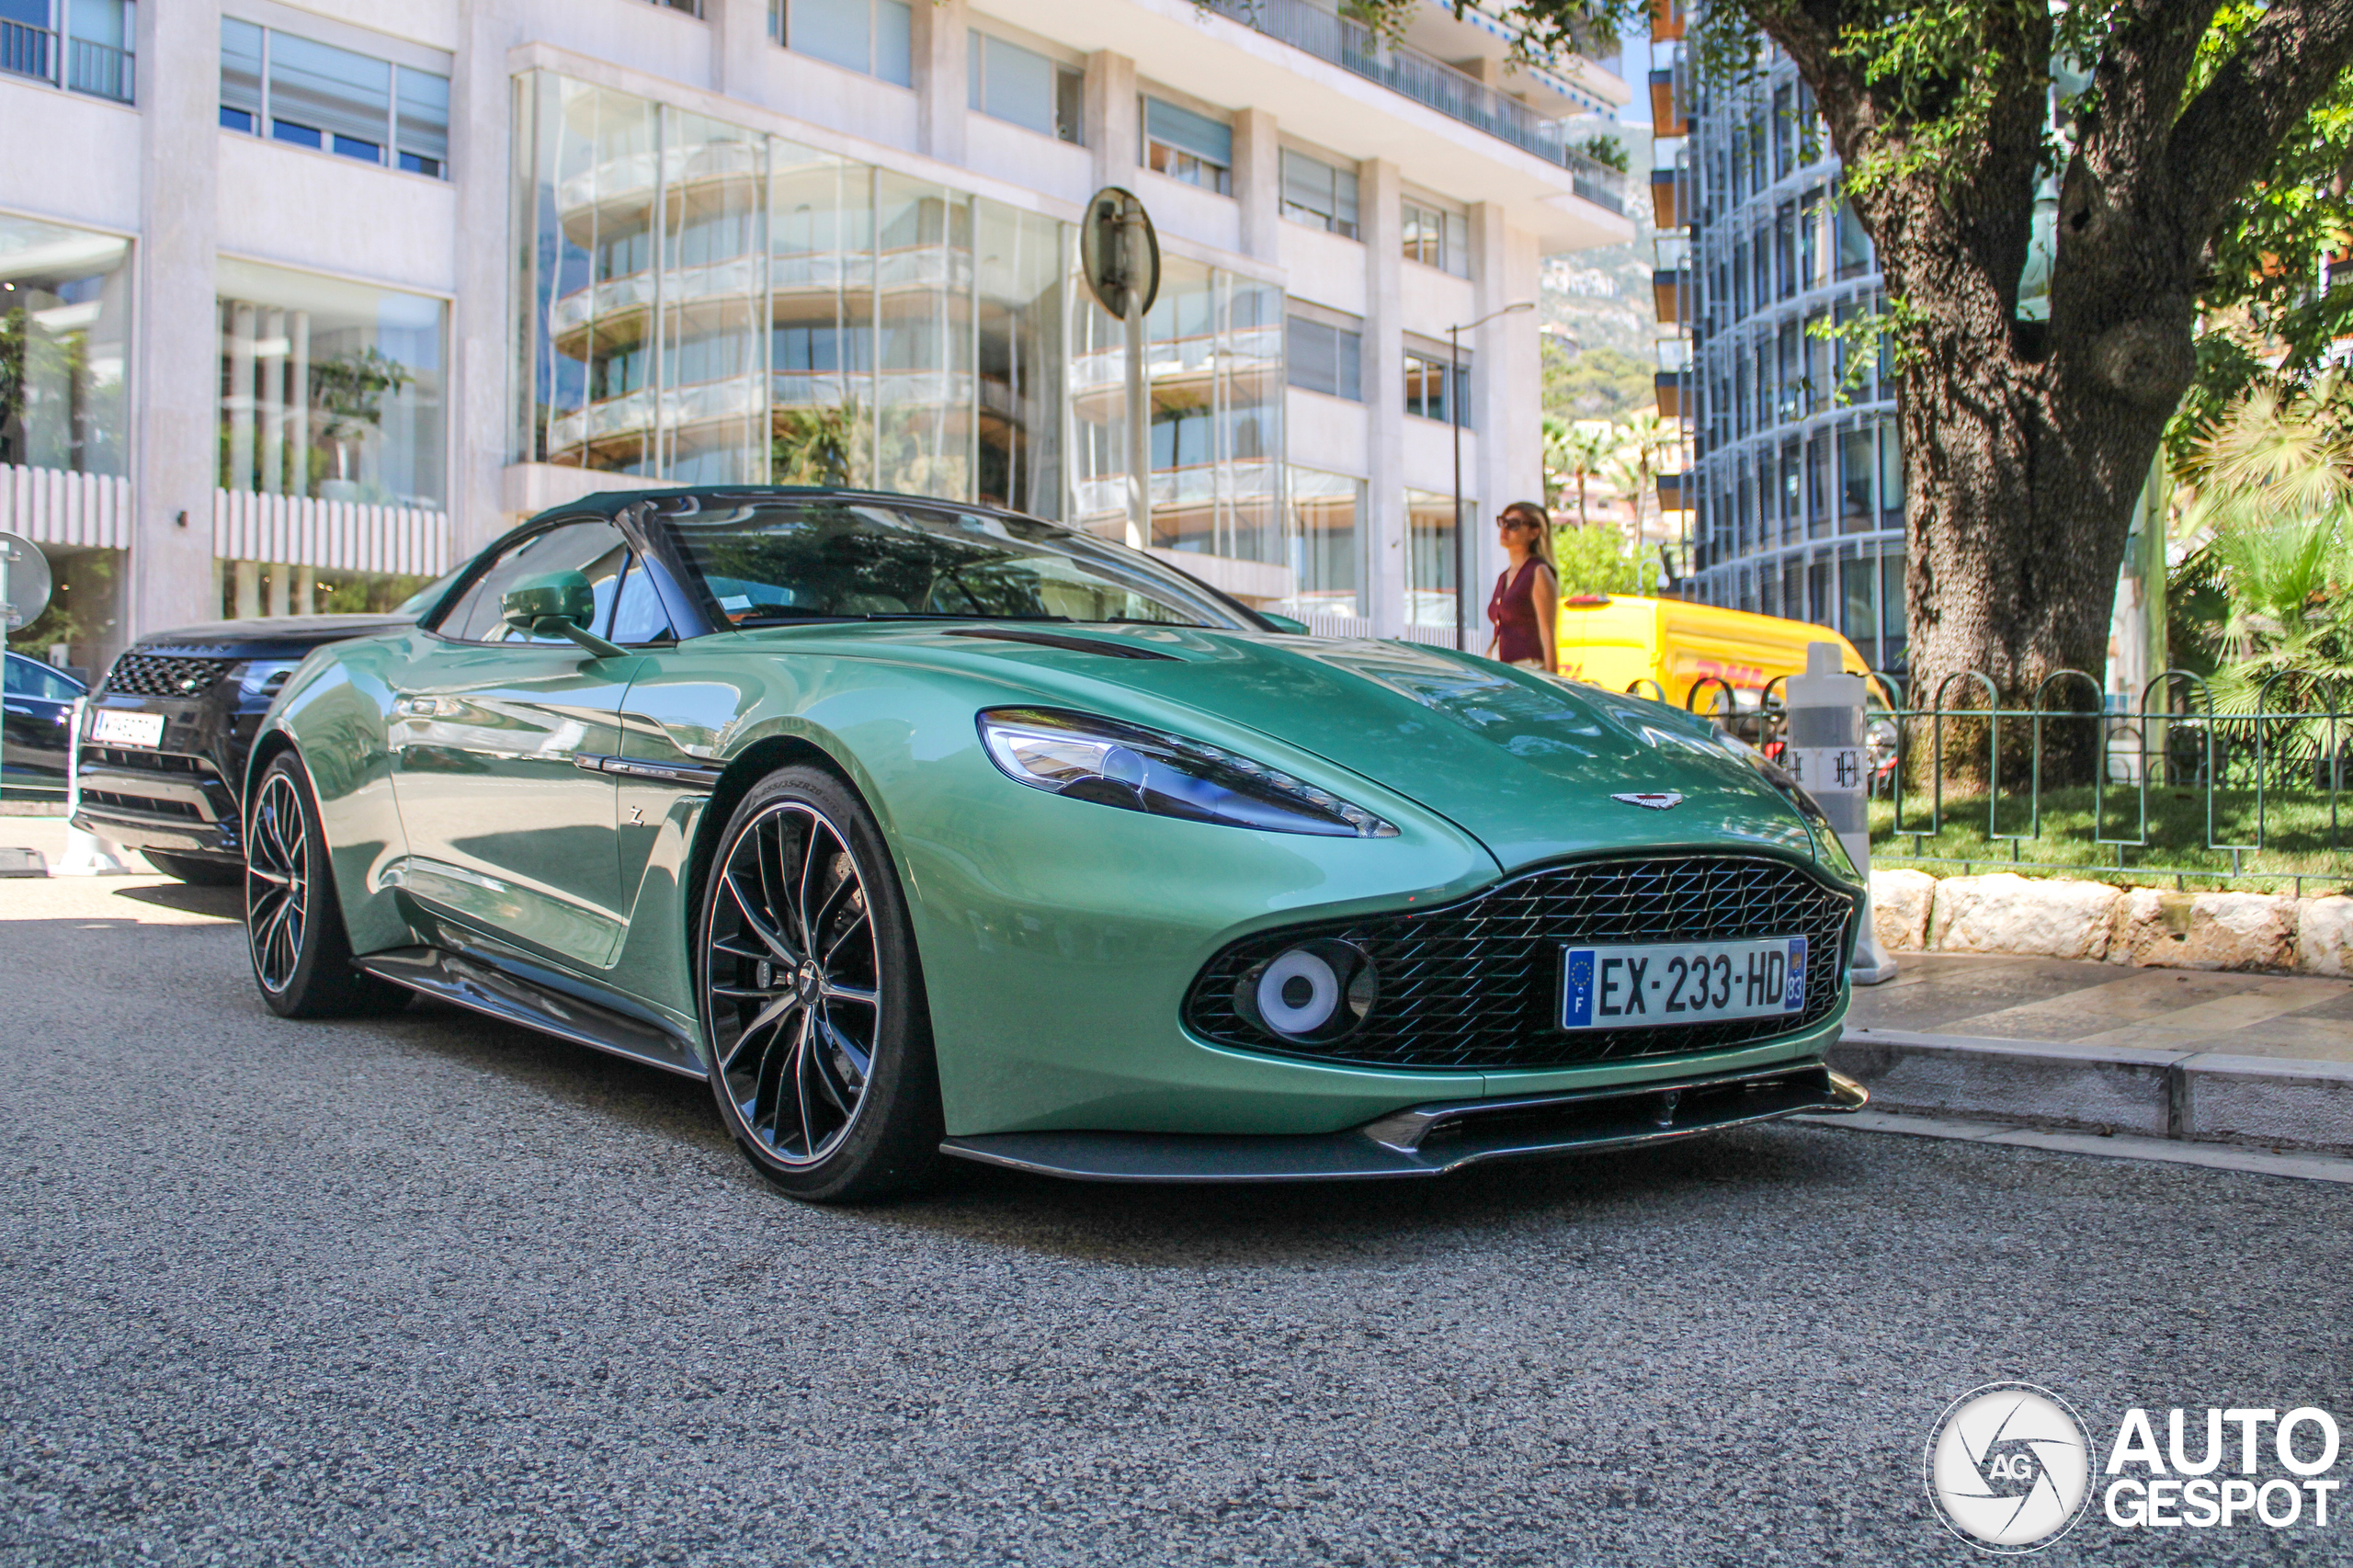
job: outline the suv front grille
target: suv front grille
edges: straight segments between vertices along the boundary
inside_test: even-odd
[[[1204,1039],[1241,1049],[1352,1065],[1432,1070],[1538,1071],[1631,1058],[1730,1051],[1809,1028],[1829,1015],[1840,997],[1853,898],[1793,865],[1760,858],[1686,856],[1592,862],[1525,875],[1454,906],[1294,927],[1253,936],[1220,952],[1196,980],[1185,1006],[1186,1024]],[[1800,1015],[1680,1026],[1563,1031],[1559,1024],[1561,949],[1563,944],[1734,940],[1790,936],[1809,938],[1805,1007]],[[1235,1007],[1235,988],[1245,971],[1296,942],[1315,936],[1357,943],[1371,956],[1379,970],[1379,999],[1355,1031],[1324,1044],[1283,1039],[1256,1028]]]
[[[177,698],[191,697],[215,685],[234,663],[230,659],[165,655],[132,652],[122,654],[114,665],[104,687],[106,691],[129,695]]]

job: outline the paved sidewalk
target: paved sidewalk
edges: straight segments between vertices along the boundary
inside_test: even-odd
[[[1876,987],[1857,987],[1848,1027],[1986,1039],[2147,1048],[2353,1063],[2353,981],[2295,975],[2157,970],[2054,960],[1908,953],[1898,955],[1899,977]]]

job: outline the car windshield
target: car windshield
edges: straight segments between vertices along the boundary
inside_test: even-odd
[[[1197,625],[1233,630],[1261,630],[1247,611],[1137,551],[1032,519],[868,499],[818,498],[717,506],[669,517],[688,564],[699,574],[729,625],[747,627],[825,619],[974,619]]]

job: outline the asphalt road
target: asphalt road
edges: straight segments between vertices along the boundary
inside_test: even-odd
[[[1923,1439],[1949,1400],[1989,1380],[2030,1379],[2073,1400],[2103,1446],[2127,1405],[2321,1405],[2353,1414],[2353,1189],[2277,1178],[1797,1127],[1422,1186],[1197,1191],[1075,1187],[973,1168],[930,1199],[859,1212],[797,1207],[739,1162],[701,1086],[440,1009],[367,1024],[288,1025],[258,1006],[221,898],[164,882],[0,882],[0,1563],[146,1562],[1905,1563],[1977,1561],[1930,1517],[1919,1481]],[[2123,1532],[2092,1517],[2040,1562],[2353,1562],[2353,1527]]]

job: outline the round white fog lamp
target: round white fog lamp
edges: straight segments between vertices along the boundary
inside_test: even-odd
[[[1279,1033],[1296,1037],[1309,1035],[1329,1021],[1340,1004],[1340,983],[1332,965],[1322,954],[1305,947],[1289,949],[1269,963],[1256,985],[1256,997],[1261,1017]]]
[[[1320,1042],[1334,1040],[1353,1030],[1371,1009],[1378,994],[1377,973],[1370,956],[1351,943],[1318,938],[1289,947],[1244,973],[1236,989],[1236,1006],[1246,1019],[1275,1037],[1289,1041]]]

